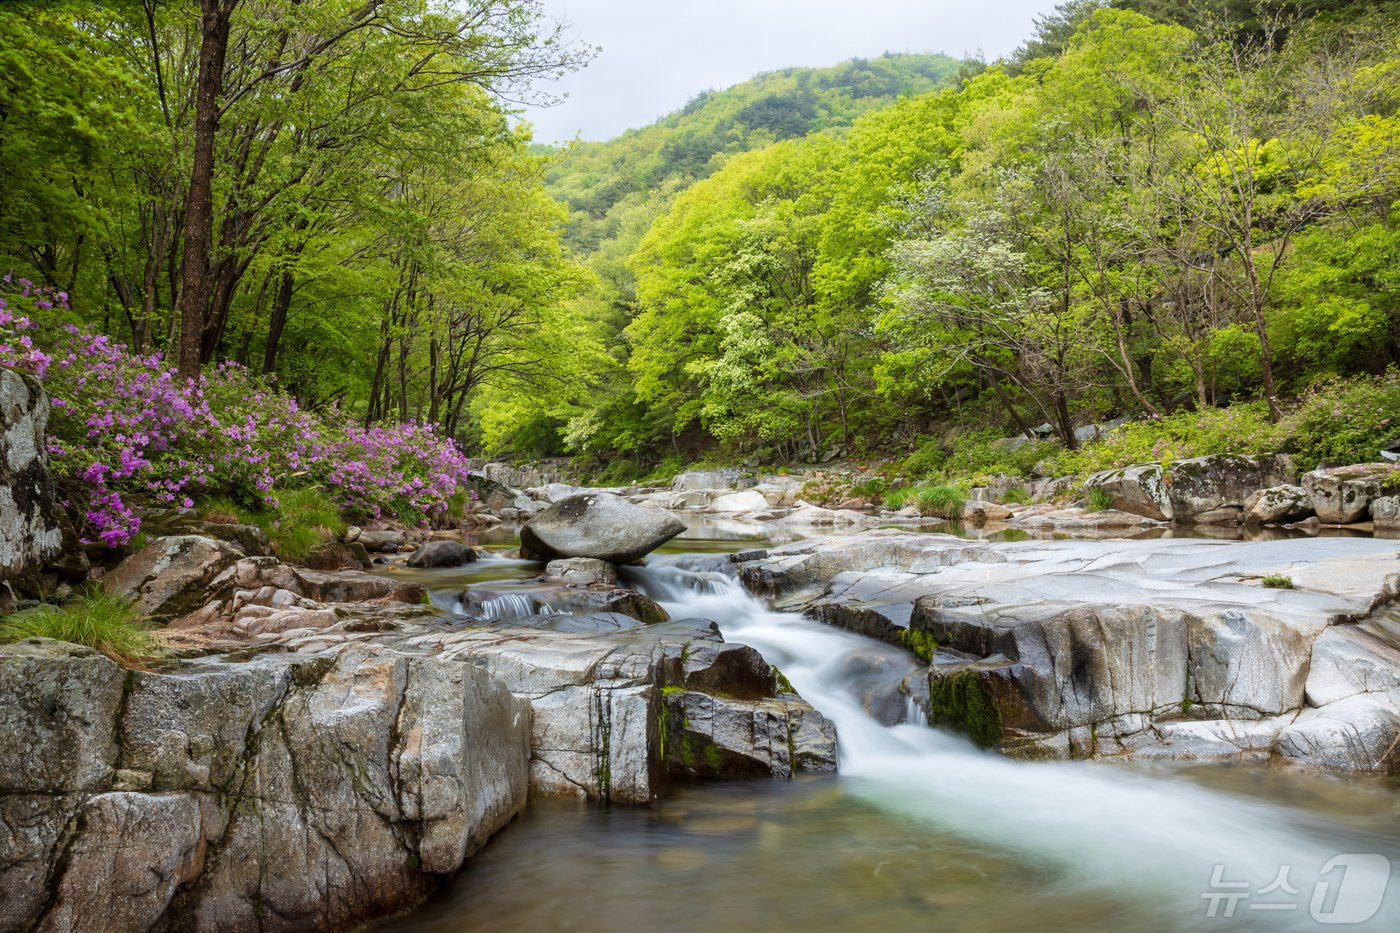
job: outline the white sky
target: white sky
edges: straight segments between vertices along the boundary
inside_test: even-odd
[[[1054,0],[571,0],[541,0],[547,14],[570,25],[574,37],[604,49],[590,66],[546,88],[569,97],[562,105],[546,109],[530,108],[524,117],[534,123],[537,142],[565,141],[578,133],[586,140],[607,139],[679,108],[701,91],[728,87],[762,72],[793,66],[828,66],[853,57],[873,57],[885,52],[943,52],[956,57],[981,51],[989,60],[1010,53],[1030,34],[1035,15],[1051,11]]]

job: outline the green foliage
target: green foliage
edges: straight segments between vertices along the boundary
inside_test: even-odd
[[[1215,454],[1259,455],[1278,451],[1280,442],[1278,429],[1268,423],[1266,408],[1260,403],[1249,403],[1224,409],[1212,409],[1202,412],[1184,412],[1158,419],[1130,422],[1114,429],[1100,440],[1084,445],[1079,451],[1061,453],[1056,460],[1056,473],[1081,476],[1140,463],[1159,462],[1169,466],[1172,461]]]
[[[336,539],[345,533],[347,526],[334,501],[325,491],[317,487],[289,490],[274,490],[271,496],[275,503],[271,511],[260,517],[259,523],[266,531],[273,550],[280,558],[292,562],[303,562],[317,548]]]
[[[938,517],[948,519],[960,519],[967,500],[964,492],[956,486],[938,485],[932,486],[918,487],[914,495],[914,501],[923,516]]]
[[[1100,487],[1095,487],[1089,491],[1085,499],[1084,510],[1088,512],[1099,512],[1113,509],[1113,497],[1108,491]]]
[[[1373,462],[1380,459],[1380,451],[1400,439],[1400,369],[1391,368],[1382,376],[1340,379],[1319,385],[1305,395],[1296,411],[1286,417],[1280,427],[1283,438],[1280,446],[1298,455],[1299,467],[1309,470],[1324,460],[1334,464]]]
[[[928,630],[918,630],[910,628],[900,630],[899,635],[900,644],[912,653],[925,664],[931,664],[938,647],[937,639]]]
[[[159,638],[137,621],[128,603],[107,594],[97,587],[60,605],[44,605],[12,614],[0,620],[0,644],[31,638],[48,638],[94,648],[124,666],[138,668],[163,656],[163,648]]]
[[[1272,573],[1261,578],[1261,585],[1267,588],[1284,589],[1294,589],[1295,587],[1291,577],[1280,573]]]

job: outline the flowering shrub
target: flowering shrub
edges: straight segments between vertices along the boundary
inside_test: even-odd
[[[1393,367],[1379,377],[1362,376],[1329,381],[1312,389],[1302,397],[1298,406],[1280,425],[1287,449],[1297,452],[1301,468],[1311,469],[1324,459],[1338,465],[1379,461],[1381,450],[1400,438],[1400,371]]]
[[[213,496],[276,507],[274,490],[322,484],[341,508],[350,513],[420,522],[447,509],[464,490],[469,470],[457,445],[434,434],[430,426],[410,424],[364,429],[342,423],[337,412],[325,418],[300,410],[295,402],[236,364],[225,363],[205,373],[200,382],[183,379],[157,353],[141,357],[107,337],[69,325],[39,324],[40,312],[67,310],[67,296],[21,281],[0,299],[0,365],[25,370],[41,378],[52,400],[49,447],[54,473],[75,515],[80,515],[84,539],[115,547],[127,543],[140,528],[139,506],[192,506],[196,497]],[[14,304],[28,311],[17,315]]]
[[[1262,403],[1253,402],[1222,409],[1182,412],[1155,419],[1127,423],[1076,451],[1063,453],[1056,459],[1056,472],[1082,476],[1104,470],[1151,462],[1167,464],[1178,460],[1223,453],[1250,455],[1271,453],[1280,450],[1280,431],[1267,421],[1267,410]]]

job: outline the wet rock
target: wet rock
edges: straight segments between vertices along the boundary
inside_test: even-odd
[[[37,379],[27,374],[0,368],[0,580],[38,570],[49,559],[58,556],[63,540],[46,451],[46,433],[49,411],[48,400]]]
[[[131,601],[134,609],[140,616],[161,621],[169,621],[193,611],[203,604],[205,591],[215,579],[244,556],[238,549],[220,540],[201,536],[189,535],[159,538],[123,561],[102,579],[104,588],[111,595]]]
[[[618,581],[616,567],[608,562],[592,558],[571,558],[548,562],[545,572],[546,577],[561,580],[566,584],[584,586],[593,584],[612,586]]]
[[[416,550],[408,560],[408,566],[416,568],[448,568],[459,567],[476,560],[477,556],[474,550],[456,541],[446,540],[436,540],[425,543]]]
[[[1359,464],[1350,466],[1315,470],[1305,475],[1302,481],[1312,507],[1320,521],[1326,524],[1346,524],[1363,520],[1368,516],[1372,501],[1382,496],[1382,484],[1395,468],[1389,464]]]
[[[790,697],[746,701],[689,691],[678,691],[665,694],[662,714],[665,723],[664,762],[670,773],[714,777],[767,776],[787,777],[802,771],[834,771],[836,767],[836,738],[834,726],[806,703]]]
[[[776,696],[778,683],[775,671],[756,650],[746,645],[732,644],[703,644],[692,648],[686,653],[680,677],[681,682],[687,689],[700,692],[721,693],[736,699],[753,699],[772,698]]]
[[[633,505],[612,494],[590,493],[565,498],[532,518],[521,529],[521,551],[538,560],[578,557],[590,557],[618,564],[635,562],[685,530],[685,526],[678,518],[665,512]]]
[[[1243,519],[1247,524],[1277,524],[1297,521],[1308,517],[1313,511],[1307,492],[1300,486],[1284,484],[1257,491],[1244,501],[1243,508]]]

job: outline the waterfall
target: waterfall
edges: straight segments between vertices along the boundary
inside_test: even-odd
[[[636,583],[674,616],[715,619],[728,641],[750,644],[782,670],[802,696],[837,725],[841,776],[849,792],[898,817],[984,845],[992,844],[1050,872],[1065,889],[1127,894],[1168,920],[1172,928],[1316,928],[1313,914],[1343,916],[1348,905],[1384,893],[1386,879],[1376,872],[1376,855],[1359,867],[1300,812],[1283,806],[1203,787],[1166,768],[1152,773],[1136,764],[1095,762],[1022,762],[976,748],[960,735],[923,725],[916,706],[905,697],[906,723],[882,724],[867,709],[868,665],[854,660],[896,648],[788,613],[772,612],[731,577],[693,573],[662,560],[635,572]],[[1362,929],[1400,929],[1396,895]],[[1395,856],[1395,838],[1378,827],[1371,852]],[[1253,899],[1236,901],[1231,920],[1225,920],[1224,903],[1210,900],[1248,890]],[[1259,909],[1250,905],[1284,900],[1295,908]],[[1261,893],[1282,879],[1285,887]]]

